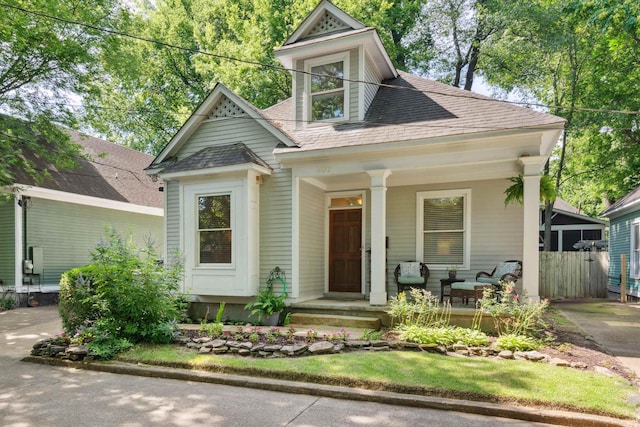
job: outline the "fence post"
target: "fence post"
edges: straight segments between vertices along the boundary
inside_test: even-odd
[[[621,275],[620,290],[621,294],[620,299],[622,303],[623,303],[627,302],[626,289],[626,254],[622,254],[620,255],[621,267]]]

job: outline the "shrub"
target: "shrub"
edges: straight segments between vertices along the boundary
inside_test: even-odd
[[[542,315],[549,305],[547,299],[540,302],[523,302],[521,297],[515,293],[513,281],[508,283],[502,283],[502,290],[497,292],[490,289],[485,290],[483,297],[480,301],[480,311],[491,315],[496,331],[499,335],[511,334],[516,335],[533,335],[539,330],[542,324]]]
[[[387,312],[394,321],[401,325],[436,326],[445,326],[449,324],[451,306],[448,302],[444,303],[441,308],[438,297],[432,295],[430,291],[416,288],[412,288],[410,292],[410,299],[404,291],[395,297],[391,298]]]
[[[521,351],[527,351],[534,350],[538,349],[540,345],[538,341],[531,337],[529,337],[524,335],[506,334],[497,338],[496,343],[496,347],[502,350]]]
[[[429,345],[448,346],[455,344],[463,344],[469,346],[487,346],[489,342],[487,335],[481,331],[465,328],[448,326],[434,327],[426,327],[414,324],[412,325],[406,325],[399,328],[401,339],[406,341]]]
[[[170,342],[176,329],[176,321],[182,318],[185,299],[178,291],[182,273],[182,262],[175,262],[165,267],[157,263],[157,256],[150,241],[143,249],[138,249],[114,230],[109,228],[107,240],[101,240],[92,254],[92,261],[89,266],[71,270],[62,275],[59,306],[65,332],[70,335],[80,334],[92,337],[89,346],[98,357],[110,357],[130,344],[139,342],[162,343]]]

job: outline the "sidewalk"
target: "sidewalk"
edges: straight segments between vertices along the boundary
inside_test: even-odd
[[[606,348],[621,361],[624,366],[633,371],[640,380],[640,303],[623,303],[613,300],[587,300],[585,301],[571,301],[554,303],[555,307],[559,309],[563,315],[573,322],[598,343]]]

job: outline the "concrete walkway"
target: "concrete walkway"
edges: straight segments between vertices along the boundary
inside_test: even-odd
[[[586,301],[577,301],[554,303],[561,313],[594,339],[599,344],[603,346],[621,361],[624,366],[633,371],[640,380],[640,303],[623,303],[613,300],[588,300]]]

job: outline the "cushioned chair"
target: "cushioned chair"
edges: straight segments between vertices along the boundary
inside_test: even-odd
[[[481,271],[476,274],[476,282],[490,284],[497,287],[501,281],[508,282],[515,282],[522,276],[522,262],[517,260],[508,260],[510,261],[501,262],[495,267],[491,273]]]
[[[394,269],[394,279],[398,289],[398,294],[412,288],[417,288],[426,289],[428,279],[430,273],[428,268],[425,264],[418,261],[405,261],[407,262],[402,262]]]

